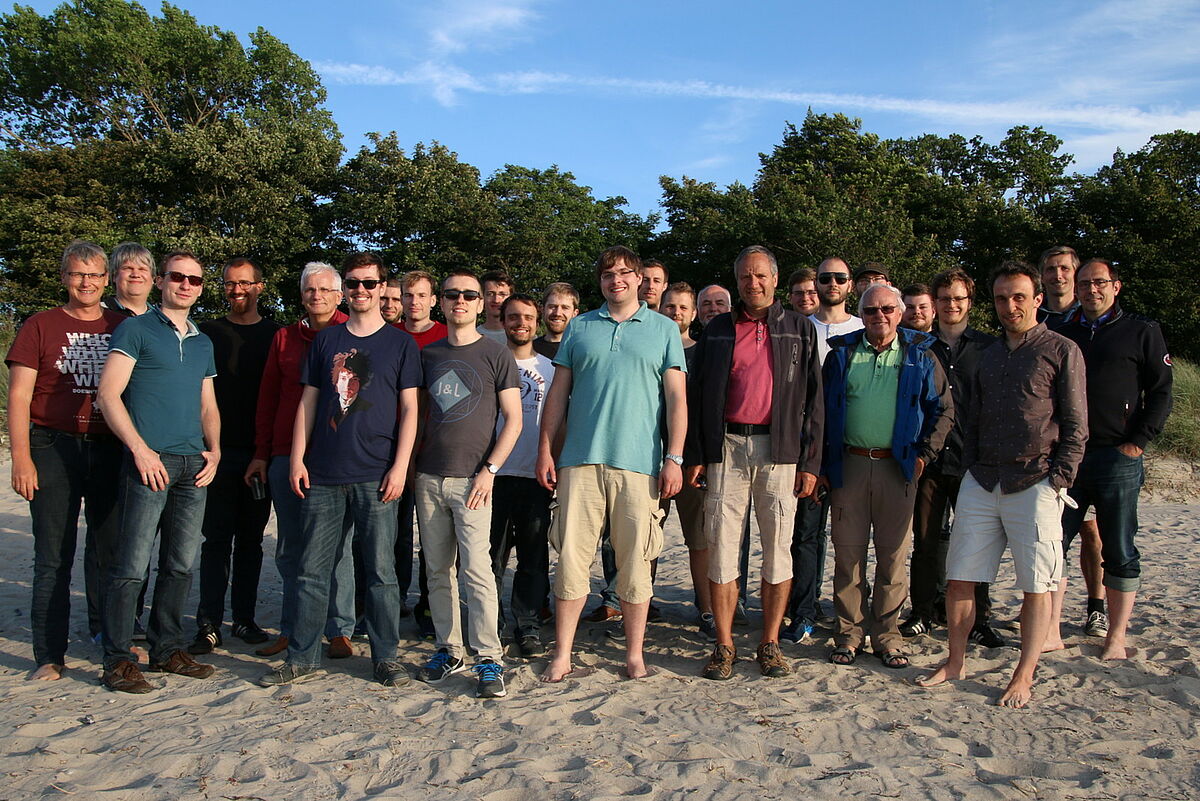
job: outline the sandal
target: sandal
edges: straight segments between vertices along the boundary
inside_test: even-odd
[[[898,650],[890,650],[876,654],[881,661],[884,667],[891,669],[901,669],[909,667],[910,663],[908,658],[905,654]]]
[[[842,646],[834,649],[829,656],[829,661],[836,665],[848,666],[854,663],[858,655],[857,650],[846,646]]]

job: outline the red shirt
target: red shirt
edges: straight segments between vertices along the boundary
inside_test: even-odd
[[[447,326],[444,323],[433,321],[433,325],[429,328],[422,332],[414,333],[405,328],[403,323],[395,323],[394,325],[410,334],[414,339],[419,349],[423,349],[427,345],[445,338],[448,334]]]
[[[769,425],[771,421],[771,410],[773,394],[773,375],[770,339],[765,316],[759,320],[751,319],[743,310],[735,321],[735,341],[728,385],[725,418],[725,422],[758,425]]]

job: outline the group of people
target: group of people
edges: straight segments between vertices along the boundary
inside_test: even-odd
[[[667,267],[619,245],[603,251],[594,267],[604,304],[583,314],[575,287],[555,282],[534,299],[504,272],[390,275],[376,253],[352,253],[340,268],[310,262],[299,277],[304,317],[283,328],[258,312],[264,274],[249,259],[232,259],[220,271],[229,314],[197,325],[189,316],[206,278],[194,254],[173,250],[155,264],[145,247],[125,242],[110,254],[77,240],[61,259],[67,304],[28,318],[8,354],[13,488],[30,502],[35,552],[31,619],[36,679],[57,680],[65,667],[71,574],[80,506],[86,514],[85,579],[90,634],[104,649],[102,682],[116,692],[149,693],[134,639],[145,636],[149,670],[206,679],[214,668],[193,658],[221,645],[228,595],[232,635],[283,661],[259,680],[271,687],[321,676],[321,657],[346,658],[365,637],[379,683],[400,687],[412,679],[399,657],[400,626],[413,576],[414,530],[419,536],[417,623],[437,646],[416,677],[434,685],[470,669],[480,698],[505,696],[503,634],[510,616],[516,655],[543,656],[542,625],[554,619],[554,651],[540,678],[555,683],[570,675],[579,620],[610,621],[630,679],[649,674],[643,646],[666,515],[674,498],[688,554],[699,628],[715,642],[701,675],[719,681],[735,675],[734,619],[742,605],[751,516],[760,535],[763,626],[755,659],[764,677],[792,673],[779,642],[808,640],[820,623],[827,520],[834,549],[832,664],[851,665],[868,646],[887,668],[909,667],[903,641],[948,625],[949,658],[919,683],[928,686],[963,677],[966,643],[1004,644],[989,623],[988,591],[1007,545],[1023,595],[1020,660],[1000,703],[1019,707],[1029,702],[1039,653],[1061,647],[1064,554],[1079,533],[1089,591],[1087,633],[1106,635],[1103,657],[1121,659],[1140,574],[1135,538],[1143,449],[1161,430],[1170,408],[1170,359],[1157,324],[1120,309],[1117,265],[1060,247],[1045,251],[1038,267],[1007,261],[990,277],[1001,337],[968,325],[976,283],[960,269],[899,289],[882,263],[852,268],[836,256],[790,275],[783,304],[776,256],[760,245],[745,248],[732,264],[737,291],[669,282]],[[278,526],[276,564],[284,588],[276,639],[255,622],[264,530],[273,504]],[[184,608],[198,554],[200,587],[194,638],[184,633]],[[600,606],[585,613],[597,548],[603,553],[605,587]],[[140,625],[156,537],[160,544],[148,623]],[[500,593],[513,552],[517,558],[507,612]],[[869,546],[875,546],[875,575],[867,580]]]

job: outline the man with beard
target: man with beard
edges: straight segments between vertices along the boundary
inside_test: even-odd
[[[546,333],[534,340],[533,349],[538,353],[552,360],[556,354],[566,328],[571,319],[578,315],[580,298],[577,290],[566,282],[557,282],[549,285],[544,292],[542,307],[542,318]]]
[[[716,316],[723,313],[729,312],[732,307],[732,299],[729,290],[717,284],[713,284],[703,288],[697,295],[697,316],[701,325],[705,326]]]

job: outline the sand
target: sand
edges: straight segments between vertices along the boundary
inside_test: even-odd
[[[697,677],[709,647],[694,629],[686,558],[674,518],[659,572],[659,596],[667,621],[650,625],[646,649],[658,675],[635,682],[620,677],[621,647],[603,637],[604,626],[581,624],[578,662],[595,671],[552,687],[536,680],[545,660],[510,659],[509,697],[485,702],[473,697],[473,679],[458,675],[437,688],[417,683],[391,690],[372,683],[365,643],[351,660],[326,661],[327,677],[289,688],[263,689],[252,683],[271,663],[232,637],[207,660],[219,668],[212,680],[150,676],[160,688],[146,697],[111,693],[98,684],[100,648],[86,641],[81,564],[76,564],[69,669],[59,683],[32,682],[28,614],[32,551],[26,504],[8,490],[0,500],[0,798],[172,799],[387,798],[486,799],[495,800],[642,798],[741,799],[856,797],[953,799],[1200,798],[1200,673],[1197,669],[1200,602],[1200,504],[1145,499],[1142,509],[1143,590],[1130,631],[1136,656],[1123,664],[1099,661],[1099,641],[1082,635],[1083,593],[1076,563],[1064,629],[1068,649],[1044,657],[1032,708],[1008,711],[994,705],[1017,655],[1015,648],[970,651],[968,680],[928,691],[910,684],[945,653],[944,630],[911,643],[912,669],[891,672],[866,655],[850,668],[829,665],[827,632],[808,645],[783,645],[797,672],[787,679],[764,680],[753,661],[758,614],[735,629],[740,657],[734,680],[720,684]],[[997,621],[1012,642],[1018,601],[1009,564],[994,590]],[[266,627],[277,623],[279,582],[270,556],[265,561],[259,620]],[[402,658],[414,668],[428,657],[433,645],[417,640],[412,617],[403,619]],[[273,521],[264,548],[274,553]]]

